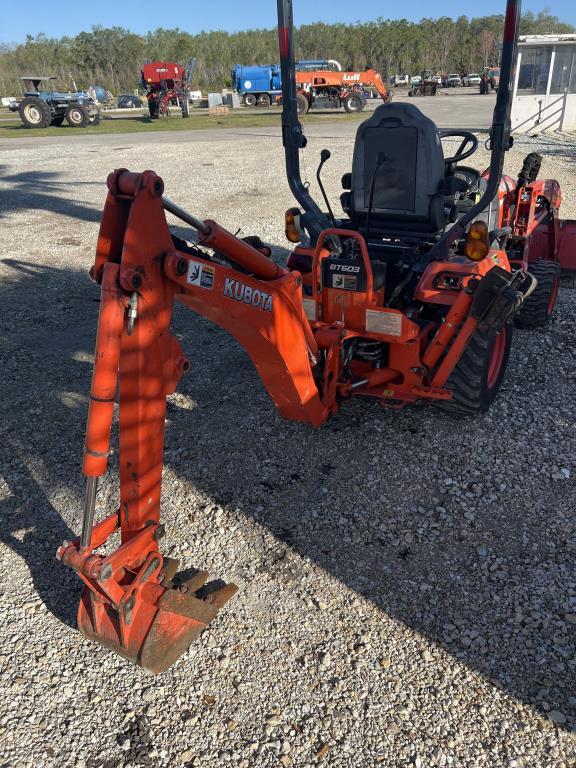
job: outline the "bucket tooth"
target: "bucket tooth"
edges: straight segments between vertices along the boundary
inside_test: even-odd
[[[180,560],[168,557],[163,557],[163,566],[161,572],[165,579],[165,582],[171,582],[177,572],[178,568],[180,564]]]
[[[158,612],[143,645],[139,661],[144,668],[155,674],[163,671],[173,664],[189,647],[207,625],[214,619],[222,605],[235,594],[238,588],[230,583],[213,594],[221,596],[215,601],[200,599],[192,592],[183,593],[177,589],[168,589],[158,601]]]
[[[204,570],[199,570],[179,585],[179,590],[184,593],[195,593],[205,585],[209,576],[209,572]]]
[[[230,583],[218,587],[216,590],[209,593],[205,600],[214,606],[219,609],[237,593],[238,589],[237,585]]]

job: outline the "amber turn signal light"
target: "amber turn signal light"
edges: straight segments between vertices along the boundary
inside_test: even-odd
[[[301,238],[300,217],[301,213],[299,209],[295,207],[288,209],[285,213],[285,233],[286,237],[290,242],[299,243]]]
[[[488,237],[488,228],[486,223],[482,221],[476,221],[471,224],[466,238],[465,251],[467,258],[473,261],[479,261],[486,257],[490,249]]]

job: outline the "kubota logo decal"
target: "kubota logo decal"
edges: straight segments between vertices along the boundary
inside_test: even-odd
[[[272,312],[272,296],[266,292],[259,289],[254,289],[250,286],[226,276],[223,293],[225,296],[244,303],[259,309]]]

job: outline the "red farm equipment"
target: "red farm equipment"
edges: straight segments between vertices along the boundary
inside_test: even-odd
[[[553,179],[538,179],[542,163],[542,155],[532,152],[526,156],[516,180],[506,174],[501,176],[497,194],[483,215],[495,240],[504,251],[513,269],[521,269],[531,273],[537,280],[536,288],[527,298],[514,320],[516,326],[523,328],[533,328],[546,325],[555,308],[562,273],[576,274],[576,220],[559,218],[562,196],[559,182]],[[473,168],[460,166],[457,170],[457,175],[468,182],[471,191],[459,204],[461,210],[473,204],[474,197],[482,193],[488,181],[490,173],[489,168],[481,174]]]
[[[576,221],[560,218],[559,214],[562,198],[560,186],[556,179],[538,179],[543,157],[536,153],[531,153],[526,157],[516,183],[504,176],[503,182],[507,184],[508,191],[502,190],[501,225],[508,234],[504,245],[511,263],[528,270],[537,278],[537,289],[527,300],[516,318],[516,323],[521,327],[536,327],[544,325],[551,316],[555,306],[562,273],[576,274]]]
[[[82,534],[58,548],[58,559],[73,569],[85,584],[77,619],[85,635],[156,674],[172,664],[236,591],[234,584],[205,584],[208,574],[201,569],[184,581],[176,576],[178,562],[160,554],[160,511],[166,400],[190,365],[170,327],[175,301],[228,331],[245,348],[282,417],[319,427],[356,396],[394,408],[425,401],[460,414],[476,415],[490,408],[503,381],[512,338],[512,323],[537,286],[525,253],[510,263],[517,246],[506,251],[500,237],[516,244],[521,233],[527,184],[518,185],[507,206],[499,199],[505,153],[510,147],[511,83],[520,10],[518,0],[507,0],[501,73],[490,137],[490,169],[483,175],[459,164],[477,150],[478,138],[469,131],[443,132],[412,103],[383,103],[358,127],[350,172],[343,177],[342,214],[336,219],[320,181],[320,170],[331,154],[323,149],[317,175],[327,211],[318,206],[300,175],[299,157],[306,140],[298,118],[292,23],[292,0],[277,0],[283,95],[282,132],[288,183],[298,205],[286,211],[286,237],[294,246],[285,266],[275,262],[257,236],[241,239],[212,220],[201,220],[164,196],[164,181],[152,171],[133,173],[121,168],[111,174],[91,278],[102,287],[83,467],[87,479]],[[95,523],[98,478],[106,473],[117,392],[118,396],[120,499],[116,509]],[[540,220],[547,237],[555,229],[553,191],[530,193],[533,220]],[[166,211],[194,230],[186,241],[175,236],[169,228]],[[446,158],[440,140],[457,136],[461,144]],[[570,226],[562,238],[570,245],[574,235]],[[110,539],[119,532],[120,545],[113,550]],[[537,201],[549,193],[550,205]]]
[[[146,61],[141,72],[141,85],[146,91],[150,119],[156,119],[162,116],[170,117],[170,105],[179,106],[181,109],[182,117],[187,118],[190,114],[189,92],[196,63],[196,59],[192,59],[185,68],[179,64],[171,62],[154,62]]]
[[[426,70],[421,72],[420,77],[420,81],[408,91],[408,96],[412,97],[417,96],[435,96],[438,88],[438,80],[433,75],[431,70]]]

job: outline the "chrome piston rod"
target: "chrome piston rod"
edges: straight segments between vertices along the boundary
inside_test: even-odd
[[[90,543],[93,525],[95,509],[96,497],[98,481],[98,477],[94,476],[88,476],[86,482],[86,491],[81,540],[81,548],[89,547]]]
[[[162,196],[162,202],[164,209],[205,235],[209,234],[210,228],[200,219],[199,219],[165,196]]]

